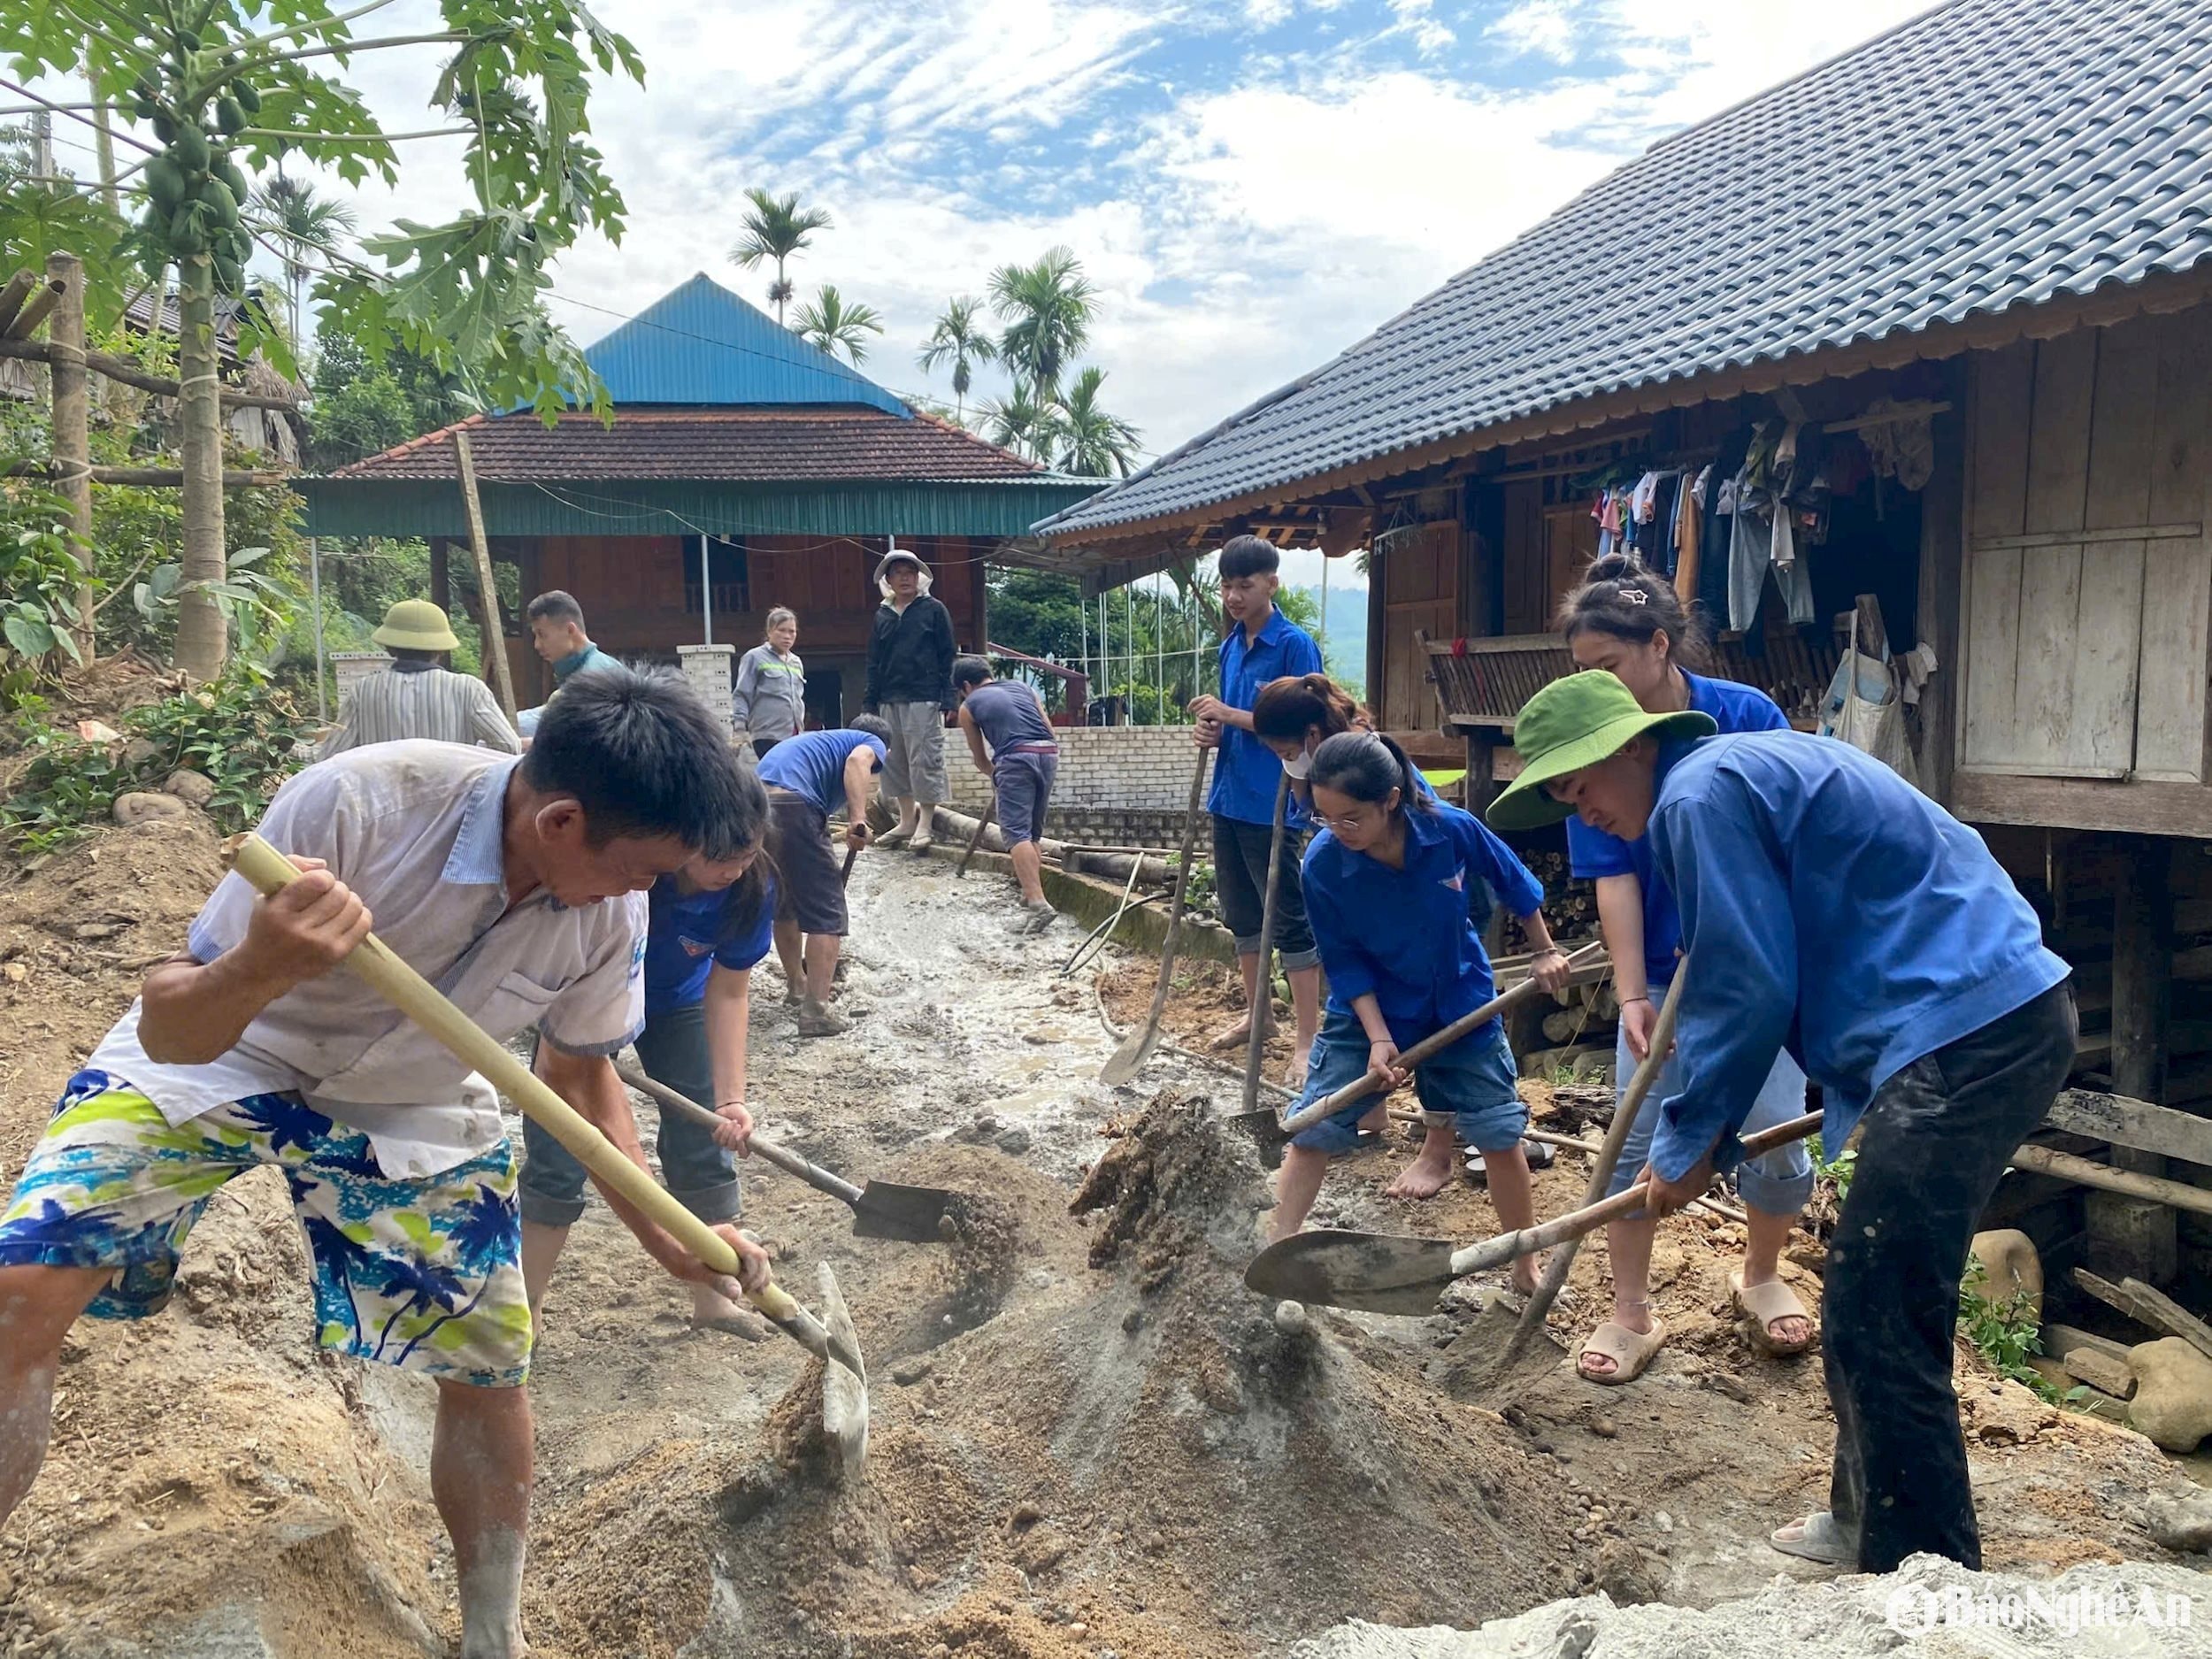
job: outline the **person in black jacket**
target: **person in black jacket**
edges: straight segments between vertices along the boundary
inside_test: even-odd
[[[950,614],[944,603],[929,595],[930,572],[916,554],[895,547],[877,567],[876,580],[884,600],[876,614],[869,650],[864,708],[886,720],[893,733],[884,772],[884,791],[897,799],[900,816],[896,827],[878,841],[880,847],[909,846],[919,852],[931,845],[934,810],[949,794],[944,757],[944,714],[957,704],[949,677],[956,652]]]

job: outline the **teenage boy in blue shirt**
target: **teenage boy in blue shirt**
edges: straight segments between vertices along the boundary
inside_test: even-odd
[[[1839,1149],[1860,1129],[1855,1179],[1833,1233],[1825,1270],[1824,1377],[1839,1426],[1830,1507],[1771,1535],[1782,1551],[1880,1573],[1924,1551],[1979,1569],[1979,1542],[1951,1371],[1962,1263],[1979,1217],[2016,1147],[2046,1117],[2076,1055],[2077,1022],[2067,964],[2042,946],[2039,921],[1978,836],[1879,763],[1842,742],[1786,731],[1713,736],[1713,719],[1697,711],[1647,713],[1620,680],[1594,669],[1545,686],[1517,716],[1515,740],[1525,768],[1487,814],[1498,829],[1533,827],[1571,813],[1626,841],[1648,833],[1654,863],[1680,909],[1683,944],[1679,1090],[1663,1101],[1646,1171],[1652,1211],[1678,1210],[1741,1156],[1738,1134],[1778,1052],[1786,1048],[1824,1092],[1824,1145]]]
[[[1267,973],[1259,956],[1276,796],[1282,763],[1253,732],[1251,710],[1261,688],[1278,678],[1322,672],[1322,655],[1312,637],[1285,618],[1273,603],[1279,584],[1278,550],[1260,536],[1240,535],[1226,542],[1218,557],[1222,606],[1234,626],[1218,648],[1220,695],[1200,695],[1188,705],[1199,723],[1197,742],[1217,749],[1209,797],[1217,894],[1224,919],[1233,932],[1246,992],[1247,1015],[1212,1041],[1217,1048],[1243,1043],[1255,1018],[1267,1018]],[[1305,910],[1300,869],[1308,818],[1294,793],[1286,803],[1286,830],[1276,887],[1275,945],[1292,989],[1295,1025],[1294,1049],[1286,1082],[1302,1088],[1320,1018],[1319,959]]]

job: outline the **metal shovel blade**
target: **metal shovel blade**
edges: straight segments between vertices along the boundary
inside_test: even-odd
[[[1244,1279],[1248,1288],[1267,1297],[1386,1314],[1424,1317],[1434,1312],[1437,1297],[1453,1282],[1452,1260],[1455,1247],[1447,1240],[1328,1230],[1302,1233],[1267,1247],[1249,1263]]]
[[[864,1468],[868,1442],[870,1408],[867,1383],[850,1315],[828,1263],[818,1263],[818,1284],[824,1323],[834,1347],[851,1356],[849,1362],[829,1364],[825,1371],[823,1409],[824,1433],[838,1448],[842,1475],[849,1480],[859,1479]]]
[[[854,1204],[854,1233],[858,1236],[926,1243],[944,1243],[955,1234],[950,1214],[959,1196],[950,1191],[872,1180],[865,1183]]]
[[[1159,1028],[1156,1021],[1148,1021],[1146,1025],[1127,1037],[1102,1069],[1099,1080],[1110,1086],[1120,1086],[1132,1080],[1144,1066],[1159,1041]]]

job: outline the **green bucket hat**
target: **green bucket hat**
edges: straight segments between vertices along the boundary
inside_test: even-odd
[[[1709,735],[1718,728],[1710,716],[1693,710],[1660,714],[1646,712],[1621,680],[1608,672],[1594,670],[1576,672],[1542,687],[1515,718],[1514,747],[1524,758],[1523,770],[1484,815],[1492,827],[1506,831],[1535,828],[1569,817],[1571,809],[1550,797],[1544,784],[1616,754],[1633,739],[1647,733],[1685,739]]]
[[[442,651],[456,650],[460,643],[451,631],[446,612],[429,600],[414,599],[398,602],[390,607],[382,624],[371,634],[373,643],[385,649]]]

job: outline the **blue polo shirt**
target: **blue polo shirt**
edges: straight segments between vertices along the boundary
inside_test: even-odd
[[[557,686],[564,684],[576,673],[607,666],[618,666],[618,659],[603,651],[594,643],[588,642],[582,649],[554,662],[551,665]]]
[[[769,878],[761,906],[752,926],[728,939],[721,938],[726,891],[683,892],[674,874],[661,877],[648,893],[649,921],[643,965],[645,1013],[649,1018],[702,1002],[712,967],[718,964],[732,971],[748,970],[763,959],[770,949],[775,906],[774,879]]]
[[[1241,623],[1233,627],[1218,649],[1220,700],[1233,708],[1249,712],[1261,688],[1276,678],[1324,672],[1321,654],[1312,637],[1272,608],[1270,618],[1249,646]],[[1272,826],[1277,787],[1282,772],[1281,762],[1254,733],[1225,726],[1215,761],[1207,806],[1213,816],[1263,826]],[[1286,824],[1302,827],[1310,820],[1294,791],[1286,804]]]
[[[1840,1148],[1878,1087],[1907,1065],[2028,1002],[2069,977],[2069,965],[2043,946],[2039,920],[1978,835],[1878,762],[1841,741],[1793,732],[1663,744],[1657,800],[1647,833],[1656,866],[1679,904],[1690,973],[1678,1017],[1682,1089],[1663,1102],[1650,1161],[1663,1177],[1678,1179],[1710,1149],[1723,1169],[1736,1161],[1735,1140],[1779,1050],[1786,1047],[1824,1094],[1824,1146]]]
[[[1662,995],[1675,973],[1682,925],[1674,900],[1655,870],[1648,836],[1629,841],[1571,818],[1566,827],[1571,874],[1585,879],[1632,873],[1639,879],[1643,911],[1643,936],[1647,986],[1655,995]],[[1764,691],[1735,681],[1709,678],[1686,672],[1690,709],[1713,718],[1720,733],[1790,730],[1786,716]]]
[[[864,745],[873,752],[876,771],[880,772],[887,749],[882,740],[867,733],[843,728],[800,733],[780,742],[758,761],[758,775],[764,784],[778,787],[809,799],[826,814],[837,810],[843,799],[842,771],[852,751]]]
[[[1303,886],[1309,918],[1329,982],[1329,1010],[1349,1016],[1354,999],[1372,993],[1399,1046],[1409,1047],[1493,998],[1493,972],[1464,897],[1472,880],[1485,880],[1518,918],[1535,914],[1544,898],[1541,885],[1504,843],[1476,818],[1457,808],[1439,803],[1431,811],[1408,811],[1405,866],[1400,871],[1346,848],[1325,828],[1311,841],[1303,862]],[[1498,1026],[1494,1019],[1469,1039],[1488,1041]]]

